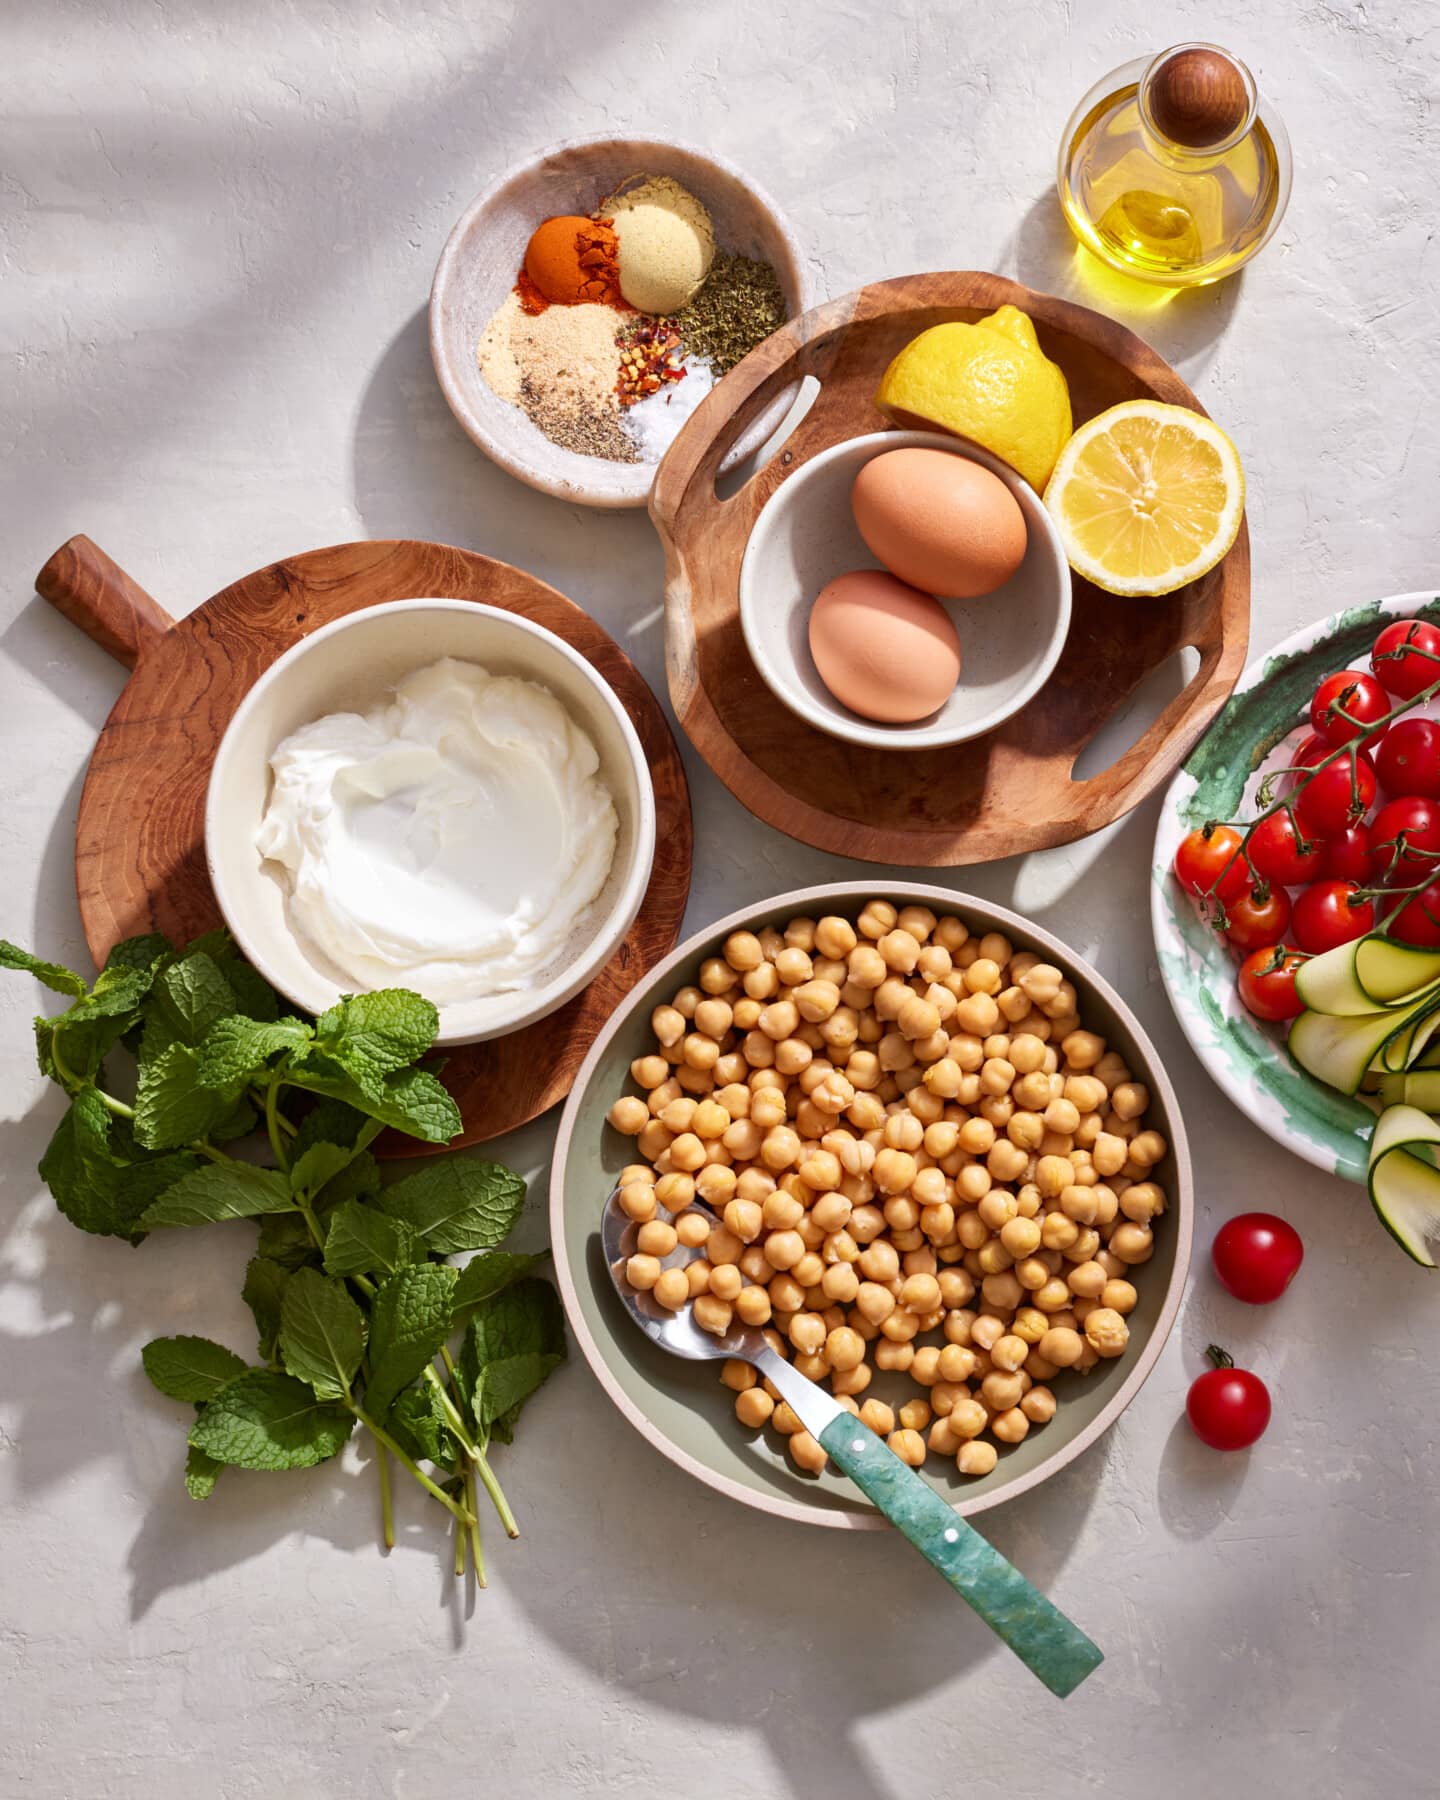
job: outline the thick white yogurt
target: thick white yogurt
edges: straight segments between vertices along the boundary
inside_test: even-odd
[[[526,987],[570,944],[580,917],[603,889],[613,861],[619,821],[591,740],[544,687],[515,677],[495,677],[477,664],[446,658],[403,679],[390,700],[364,714],[336,713],[304,726],[282,742],[271,758],[274,788],[256,840],[257,850],[288,872],[290,925],[336,972],[362,989],[407,985],[441,1005]]]

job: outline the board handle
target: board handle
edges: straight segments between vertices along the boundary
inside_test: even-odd
[[[85,535],[75,535],[52,554],[35,579],[36,589],[46,601],[128,669],[133,669],[147,649],[172,628],[174,621],[134,580]]]

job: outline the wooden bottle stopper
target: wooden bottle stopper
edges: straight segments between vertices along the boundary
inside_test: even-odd
[[[1154,126],[1164,137],[1189,150],[1206,150],[1227,142],[1242,128],[1251,111],[1254,89],[1242,65],[1219,49],[1196,46],[1163,57],[1147,74],[1143,85],[1145,105]]]

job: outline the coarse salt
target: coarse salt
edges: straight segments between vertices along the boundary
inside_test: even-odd
[[[684,357],[681,362],[686,372],[684,379],[664,382],[659,390],[623,410],[620,423],[635,443],[642,463],[657,463],[673,442],[682,427],[715,384],[714,369],[707,358]]]

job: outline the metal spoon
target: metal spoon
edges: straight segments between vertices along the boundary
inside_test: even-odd
[[[616,1189],[609,1198],[602,1219],[602,1246],[615,1287],[629,1314],[650,1339],[670,1353],[691,1360],[735,1358],[747,1362],[775,1386],[820,1446],[1056,1696],[1070,1694],[1104,1659],[1096,1646],[874,1433],[772,1349],[758,1329],[735,1322],[723,1336],[710,1333],[694,1323],[689,1306],[671,1313],[649,1294],[629,1287],[624,1266],[635,1250],[638,1227],[619,1206]],[[665,1267],[682,1267],[701,1253],[681,1246],[662,1261]],[[714,1213],[697,1201],[695,1208],[714,1220]]]

